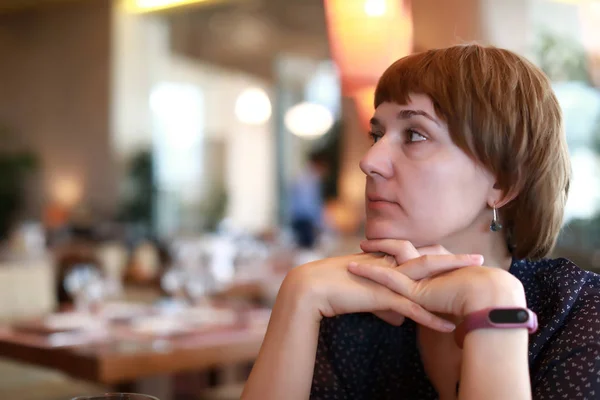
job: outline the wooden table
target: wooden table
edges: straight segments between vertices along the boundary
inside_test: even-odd
[[[78,344],[62,346],[52,346],[46,337],[12,330],[8,327],[1,327],[0,332],[0,355],[20,361],[61,371],[73,377],[115,387],[134,382],[143,382],[146,377],[156,382],[157,377],[164,377],[180,372],[205,370],[209,368],[253,361],[257,355],[265,333],[263,328],[238,327],[180,337],[176,339],[126,340],[113,338],[88,344]],[[171,396],[161,389],[160,400],[167,400]]]

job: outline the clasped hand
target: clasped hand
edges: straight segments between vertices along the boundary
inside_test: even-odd
[[[441,332],[450,332],[456,327],[452,322],[441,318],[435,314],[447,314],[460,317],[479,308],[493,304],[494,293],[509,290],[518,292],[522,288],[516,279],[506,271],[496,268],[484,268],[482,255],[452,254],[440,246],[416,248],[408,241],[387,239],[362,242],[361,248],[366,253],[320,260],[298,267],[289,274],[283,288],[300,293],[303,304],[311,307],[317,320],[346,313],[371,312],[393,325],[403,324],[405,316],[419,324]]]

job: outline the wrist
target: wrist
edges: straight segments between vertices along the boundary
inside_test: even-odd
[[[462,316],[487,308],[501,308],[526,307],[526,301],[525,292],[522,283],[514,276],[503,270],[495,270],[490,270],[480,279],[474,280],[472,288],[463,306]]]
[[[301,267],[297,267],[288,274],[282,284],[277,297],[277,302],[282,304],[284,309],[294,314],[302,315],[311,322],[320,323],[323,317],[319,303],[321,298],[315,285],[311,284],[310,279],[303,272]]]

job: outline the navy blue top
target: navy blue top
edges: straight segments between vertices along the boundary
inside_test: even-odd
[[[521,281],[525,288],[528,307],[538,315],[539,330],[530,336],[529,347],[530,375],[534,400],[549,399],[600,399],[600,275],[584,271],[567,259],[545,259],[538,261],[514,261],[509,271]],[[400,327],[391,326],[370,313],[350,314],[325,319],[321,322],[315,368],[310,399],[369,399],[422,400],[437,399],[437,393],[426,376],[417,347],[416,324],[408,320]]]

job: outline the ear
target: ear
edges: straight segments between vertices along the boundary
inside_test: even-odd
[[[504,206],[516,198],[519,193],[519,189],[514,185],[509,191],[505,191],[501,189],[497,182],[493,185],[490,196],[488,200],[488,205],[491,207],[495,207],[498,209]]]

